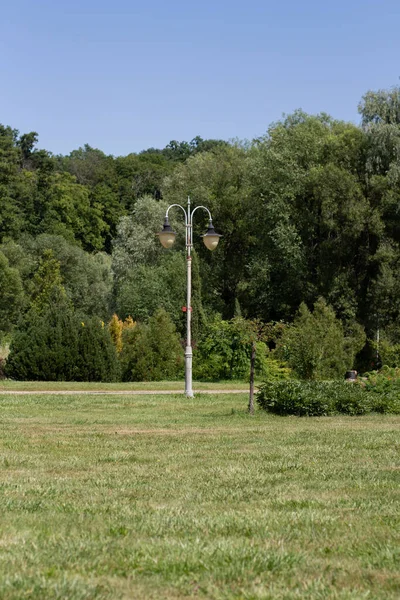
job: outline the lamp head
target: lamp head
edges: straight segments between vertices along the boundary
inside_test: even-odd
[[[215,250],[219,242],[220,237],[222,237],[222,235],[215,232],[215,230],[213,226],[212,220],[210,218],[207,232],[203,235],[201,236],[206,247],[211,251]]]
[[[163,228],[161,232],[157,234],[159,237],[161,244],[166,248],[170,248],[174,243],[176,234],[172,229],[172,228],[169,223],[168,216],[166,216],[164,220],[164,223]]]

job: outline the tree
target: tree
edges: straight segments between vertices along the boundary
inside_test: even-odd
[[[157,201],[147,195],[138,200],[130,216],[121,218],[117,228],[117,235],[113,242],[112,265],[117,288],[120,282],[142,265],[149,266],[157,266],[165,254],[165,250],[161,245],[156,234],[161,230],[168,204],[164,201]],[[184,225],[179,213],[171,213],[171,222],[177,233],[177,248],[183,248],[184,240]]]
[[[183,351],[174,325],[165,309],[160,309],[149,319],[148,324],[139,323],[133,328],[127,328],[123,333],[123,348],[121,354],[122,376],[124,381],[155,381],[180,377],[183,373]]]
[[[202,284],[200,274],[200,262],[196,251],[194,250],[191,255],[192,257],[192,298],[191,302],[192,306],[191,323],[191,332],[193,344],[196,345],[201,338],[205,334],[207,323],[207,321],[202,301]]]
[[[124,318],[131,314],[135,320],[146,321],[160,306],[168,311],[177,326],[182,330],[183,324],[181,308],[185,303],[186,274],[184,256],[182,250],[185,238],[182,221],[172,221],[177,233],[177,249],[166,251],[161,245],[155,233],[160,231],[168,204],[162,201],[159,202],[149,197],[139,199],[131,216],[122,218],[119,225],[117,238],[115,239],[112,260],[112,268],[114,275],[115,306],[119,315]]]
[[[137,200],[144,196],[148,196],[158,200],[161,196],[161,188],[162,182],[165,176],[171,173],[174,167],[173,163],[159,151],[151,150],[138,154],[130,154],[125,157],[118,157],[116,160],[116,170],[118,177],[119,200],[122,206],[129,210],[133,209]]]
[[[112,290],[111,257],[104,252],[92,253],[86,252],[76,244],[70,243],[62,236],[56,235],[42,234],[34,238],[25,236],[19,247],[26,258],[20,265],[20,271],[28,292],[32,278],[32,273],[40,259],[46,251],[51,250],[53,257],[60,263],[60,273],[67,296],[71,301],[76,310],[91,316],[95,315],[104,320],[108,320],[111,312]]]
[[[107,234],[109,227],[103,219],[102,208],[95,204],[91,204],[90,195],[88,188],[76,182],[75,178],[67,173],[57,173],[46,178],[38,192],[38,209],[37,214],[39,218],[36,233],[62,234],[68,241],[76,241],[89,251],[102,250],[104,243],[104,238]]]
[[[137,321],[147,321],[160,306],[167,311],[179,331],[183,333],[184,327],[182,308],[186,302],[186,279],[185,262],[183,254],[179,252],[170,252],[160,259],[159,265],[155,266],[140,265],[129,273],[119,286],[116,296],[116,310],[124,318],[130,315]]]
[[[23,208],[18,201],[16,191],[19,179],[20,153],[16,145],[18,137],[18,132],[10,127],[6,127],[0,124],[0,240],[3,240],[5,236],[15,236],[19,235],[24,225],[23,212]]]
[[[286,328],[280,341],[279,354],[288,361],[289,366],[293,369],[297,376],[303,379],[333,379],[343,377],[346,370],[352,367],[355,354],[362,348],[365,342],[365,336],[358,329],[351,339],[346,339],[342,324],[336,317],[333,310],[323,298],[319,298],[314,305],[314,312],[310,311],[303,302],[300,306],[299,311],[292,326]]]
[[[23,308],[25,300],[22,283],[19,273],[16,269],[9,266],[9,262],[5,255],[0,250],[0,334],[10,332],[16,323]]]
[[[16,144],[21,150],[23,160],[23,164],[27,162],[31,155],[33,151],[33,149],[36,144],[38,140],[38,136],[37,132],[29,132],[31,133],[21,135]]]
[[[389,90],[369,91],[363,96],[362,100],[359,104],[358,109],[362,117],[362,122],[364,126],[371,124],[400,124],[400,87],[396,86]]]
[[[338,276],[346,281],[356,297],[362,285],[367,262],[368,245],[364,235],[369,216],[369,209],[363,186],[362,164],[365,142],[364,133],[353,125],[336,121],[325,115],[312,116],[297,111],[280,122],[273,124],[266,135],[256,141],[249,154],[249,181],[252,199],[246,216],[257,224],[257,238],[248,255],[248,271],[240,298],[242,306],[248,306],[252,315],[268,320],[291,319],[297,307],[303,301],[311,303],[321,294],[328,297],[333,291],[331,287]],[[338,304],[344,301],[337,288],[333,294]]]
[[[31,303],[31,308],[40,314],[48,310],[53,302],[62,302],[66,301],[66,294],[64,286],[62,284],[62,279],[60,271],[60,263],[54,257],[52,250],[48,249],[43,252],[38,268],[33,277],[33,289]]]
[[[162,189],[163,197],[170,203],[180,203],[190,194],[192,206],[205,205],[210,209],[216,229],[224,234],[217,251],[211,254],[200,242],[196,249],[199,258],[204,306],[221,313],[225,317],[231,318],[234,313],[235,298],[238,296],[241,283],[248,260],[248,252],[254,233],[254,224],[247,219],[248,205],[248,196],[246,182],[247,155],[245,149],[239,146],[215,146],[214,151],[197,153],[184,163],[178,165],[170,177],[165,178]],[[207,222],[207,214],[198,211],[194,224],[194,239],[204,232]]]

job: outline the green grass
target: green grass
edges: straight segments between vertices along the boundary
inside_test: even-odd
[[[58,382],[24,381],[0,380],[0,391],[66,391],[73,391],[77,390],[88,391],[112,391],[149,390],[153,391],[166,390],[179,391],[184,389],[184,381],[135,382],[115,383],[93,382]],[[249,383],[241,381],[220,381],[218,382],[193,382],[193,388],[200,391],[211,390],[216,390],[243,389],[244,391],[249,389]]]
[[[244,413],[248,395],[200,396],[190,401],[181,396],[16,396],[11,393],[1,397],[0,476],[0,599],[5,600],[38,599],[42,600],[137,599],[307,599],[396,599],[400,597],[399,504],[399,417],[387,416],[313,418],[278,417],[258,411],[253,418]]]

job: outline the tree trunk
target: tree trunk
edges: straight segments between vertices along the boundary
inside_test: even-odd
[[[251,415],[255,414],[254,413],[254,375],[255,369],[256,347],[256,342],[253,342],[251,350],[250,373],[250,390],[248,410]]]

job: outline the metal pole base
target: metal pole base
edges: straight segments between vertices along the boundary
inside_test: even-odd
[[[186,346],[185,353],[185,395],[190,398],[194,397],[194,393],[192,387],[192,349],[190,346]]]

